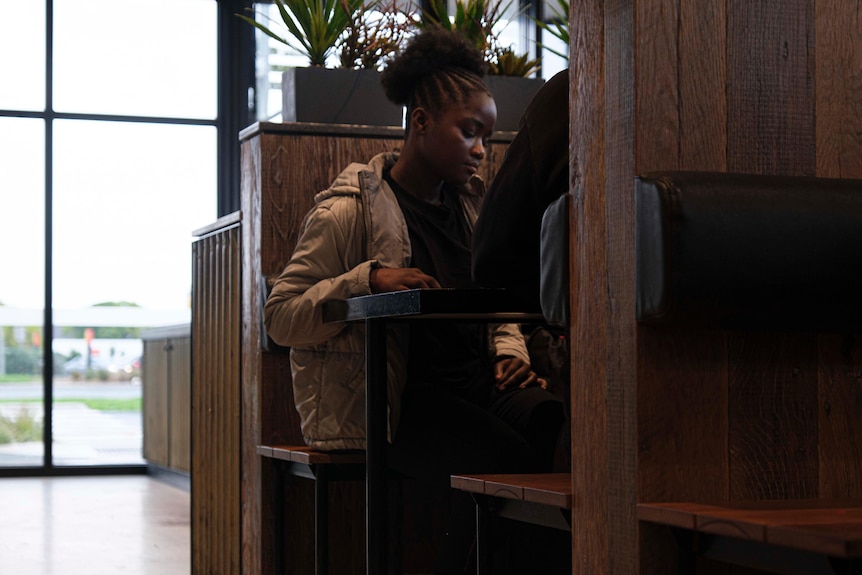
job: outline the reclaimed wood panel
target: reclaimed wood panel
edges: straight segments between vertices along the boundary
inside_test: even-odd
[[[606,300],[598,294],[607,294],[605,224],[605,122],[604,43],[605,17],[603,0],[588,0],[570,4],[571,41],[569,46],[570,62],[570,189],[573,195],[573,210],[570,307],[571,396],[573,509],[572,514],[572,573],[609,573],[609,538],[614,536],[613,529],[633,528],[621,518],[609,519],[608,436],[610,432],[606,385],[607,371],[605,359],[608,354]],[[633,554],[615,540],[612,553],[632,561]],[[631,497],[632,490],[619,487],[618,493]],[[628,40],[621,36],[617,44],[624,47]],[[617,128],[621,137],[627,137],[627,131]],[[621,483],[633,480],[620,475]],[[624,503],[616,509],[626,509]]]
[[[859,401],[857,354],[844,338],[723,332],[668,335],[635,324],[630,299],[634,284],[631,208],[635,175],[652,170],[679,169],[854,177],[862,176],[862,89],[862,37],[858,5],[844,0],[708,0],[691,4],[674,0],[586,0],[571,6],[571,188],[573,192],[572,337],[573,535],[573,573],[665,573],[674,566],[665,551],[674,543],[649,527],[632,536],[635,500],[690,492],[699,502],[711,497],[860,496],[859,474],[862,410]],[[707,573],[743,571],[701,564]],[[699,417],[686,409],[687,400],[702,410]],[[634,467],[629,452],[633,445],[637,453]]]
[[[820,443],[818,447],[819,463],[819,492],[821,497],[834,498],[862,497],[862,416],[862,342],[857,335],[824,335],[819,338],[818,410],[817,419]]]
[[[857,3],[841,0],[818,0],[815,4],[815,19],[814,30],[816,62],[815,68],[816,94],[816,163],[817,175],[825,177],[862,177],[862,90],[862,14]]]
[[[678,169],[724,170],[726,163],[726,100],[725,93],[726,3],[712,0],[695,4],[680,2],[637,2],[637,29],[634,33],[636,70],[635,131],[638,143],[634,170],[615,165],[613,169],[628,174]],[[632,333],[618,340],[626,348],[628,342],[637,341],[638,367],[622,366],[618,373],[637,373],[637,496],[638,500],[663,500],[675,493],[687,493],[696,498],[710,494],[727,492],[727,458],[726,421],[720,409],[727,404],[724,340],[720,334],[704,332],[677,334],[652,330],[636,337]],[[631,572],[637,569],[659,573],[673,572],[675,542],[663,529],[641,524],[638,541],[641,550],[639,560],[632,559]],[[629,279],[613,291],[615,300],[630,296],[634,281],[630,261],[622,260]],[[627,257],[635,251],[630,242],[625,248],[612,250],[616,258]],[[632,328],[633,303],[618,321]],[[634,217],[627,214],[625,218],[617,218],[615,226],[633,230],[633,226],[619,226],[619,221],[634,222]],[[618,201],[633,205],[630,195],[620,194]]]
[[[728,341],[729,401],[730,500],[787,499],[818,497],[817,368],[817,336],[808,334],[755,333],[751,334],[732,334]]]
[[[257,444],[303,444],[298,415],[294,407],[288,350],[272,346],[267,341],[262,323],[262,308],[268,288],[265,282],[274,280],[286,265],[296,243],[304,216],[312,207],[314,195],[325,188],[349,162],[371,157],[377,153],[397,147],[402,132],[396,129],[378,129],[369,138],[342,133],[310,133],[273,124],[261,126],[254,136],[243,139],[243,192],[242,197],[245,258],[243,268],[244,301],[243,310],[244,341],[243,360],[243,467],[250,471],[243,479],[244,499],[250,504],[243,516],[243,565],[246,573],[274,573],[278,553],[287,573],[305,573],[313,570],[313,482],[299,480],[287,482],[283,493],[276,494],[273,462],[263,462],[253,453]],[[364,564],[361,494],[354,487],[350,497],[343,492],[351,486],[340,484],[332,486],[331,496],[344,502],[341,506],[331,505],[330,521],[332,536],[343,542],[344,552],[333,557],[332,570],[339,573],[360,573]],[[283,541],[275,542],[265,527],[272,524],[272,513],[282,513],[285,532]],[[270,503],[281,497],[282,509],[273,509]]]
[[[276,495],[273,462],[262,462],[255,452],[256,445],[302,444],[298,415],[294,407],[288,350],[267,342],[262,323],[262,307],[268,288],[286,266],[296,244],[304,216],[312,207],[314,194],[325,189],[350,162],[365,161],[383,151],[398,151],[403,139],[402,129],[261,123],[242,133],[243,293],[242,431],[243,485],[243,573],[273,573],[276,563],[273,559],[279,552],[288,573],[307,573],[313,564],[312,482],[301,480],[289,483],[284,492]],[[362,483],[348,482],[330,486],[332,499],[330,521],[332,536],[344,549],[333,557],[331,571],[346,574],[364,572],[364,489]],[[502,161],[514,133],[504,131],[493,136],[479,174],[488,182]],[[272,513],[284,514],[285,540],[274,544],[265,527],[272,524]],[[282,497],[282,510],[274,510],[268,503]],[[405,569],[411,560],[431,556],[421,552],[406,558]]]
[[[728,170],[734,172],[788,175],[814,175],[815,169],[813,13],[813,0],[728,0],[727,83],[728,105]]]

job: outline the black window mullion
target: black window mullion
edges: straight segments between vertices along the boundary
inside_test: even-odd
[[[256,120],[255,102],[254,29],[235,15],[245,13],[253,4],[250,0],[218,0],[218,111],[217,115],[218,139],[218,217],[240,210],[240,155],[239,132]]]
[[[52,270],[53,254],[53,22],[53,0],[46,0],[46,68],[45,133],[45,180],[45,219],[44,286],[43,361],[43,466],[49,469],[53,467],[53,381],[54,377],[53,362],[53,278]]]

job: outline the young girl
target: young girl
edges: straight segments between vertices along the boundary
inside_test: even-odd
[[[420,33],[386,69],[381,78],[389,100],[408,108],[403,151],[377,155],[366,164],[351,163],[326,190],[318,194],[288,265],[276,282],[265,307],[265,325],[272,339],[290,348],[295,400],[307,444],[322,449],[361,449],[365,447],[364,328],[361,324],[327,324],[322,321],[323,302],[374,293],[415,288],[471,288],[471,236],[484,188],[476,173],[496,119],[496,105],[481,78],[485,67],[480,53],[457,35],[441,29],[429,29]],[[450,474],[548,471],[563,416],[561,404],[546,388],[546,383],[534,373],[518,326],[416,322],[408,328],[401,324],[389,334],[390,464],[409,476],[432,480],[447,490]],[[454,540],[450,550],[437,572],[461,572],[467,548]],[[464,527],[472,534],[472,505],[468,502]]]

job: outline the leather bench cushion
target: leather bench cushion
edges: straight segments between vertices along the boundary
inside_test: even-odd
[[[638,322],[654,324],[707,328],[800,331],[855,331],[862,327],[862,180],[696,172],[647,173],[636,178],[636,309]]]

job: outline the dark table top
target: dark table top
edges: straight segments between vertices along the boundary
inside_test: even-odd
[[[327,302],[324,307],[324,322],[351,321],[382,318],[399,319],[415,319],[417,315],[427,319],[457,319],[477,321],[506,322],[540,322],[544,320],[540,310],[527,308],[526,304],[502,289],[414,289],[382,293],[356,297],[345,300]]]

